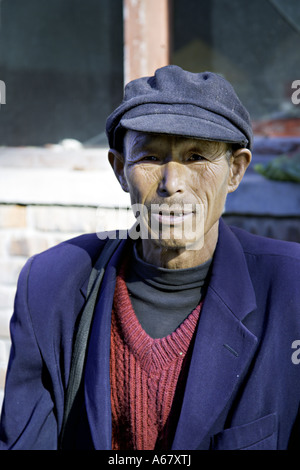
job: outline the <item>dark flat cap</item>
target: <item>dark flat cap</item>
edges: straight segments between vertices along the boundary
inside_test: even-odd
[[[128,83],[125,88],[123,101],[108,118],[106,124],[106,131],[110,147],[122,151],[124,131],[126,129],[144,132],[169,134],[215,141],[233,143],[251,149],[253,137],[250,117],[248,112],[241,102],[230,83],[221,76],[212,72],[194,73],[186,71],[175,65],[163,67],[157,70],[154,76],[139,78]]]

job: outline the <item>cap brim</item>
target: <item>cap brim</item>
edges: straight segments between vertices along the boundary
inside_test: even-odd
[[[121,127],[130,130],[151,133],[160,133],[214,141],[233,143],[237,143],[243,146],[247,147],[248,141],[246,137],[237,127],[224,117],[205,109],[197,107],[192,110],[193,115],[186,115],[176,111],[173,106],[167,106],[161,103],[159,110],[156,104],[156,113],[149,113],[149,108],[147,111],[147,105],[140,106],[137,108],[145,108],[144,110],[136,108],[128,112],[121,118],[120,123]]]

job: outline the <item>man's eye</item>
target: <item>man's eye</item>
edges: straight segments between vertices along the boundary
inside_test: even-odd
[[[202,155],[198,154],[193,154],[188,157],[188,161],[202,161],[207,160]]]
[[[151,155],[147,155],[143,157],[139,160],[143,162],[148,161],[155,162],[153,161],[158,161],[158,158],[155,156]]]

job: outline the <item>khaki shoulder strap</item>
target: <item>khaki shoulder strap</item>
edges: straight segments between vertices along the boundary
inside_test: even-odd
[[[72,447],[76,419],[78,415],[77,411],[81,402],[83,383],[83,374],[85,362],[87,346],[94,310],[98,294],[105,270],[107,264],[115,251],[121,240],[119,239],[108,239],[91,272],[88,285],[87,294],[87,300],[82,314],[80,320],[75,340],[71,364],[69,380],[65,399],[64,414],[62,428],[60,435],[59,444],[59,449],[71,449]]]

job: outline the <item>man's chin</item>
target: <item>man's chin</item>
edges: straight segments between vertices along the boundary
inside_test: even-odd
[[[176,251],[180,251],[199,250],[203,248],[204,241],[203,238],[187,239],[178,239],[170,237],[171,238],[155,237],[149,237],[154,245],[161,248],[165,250]]]

